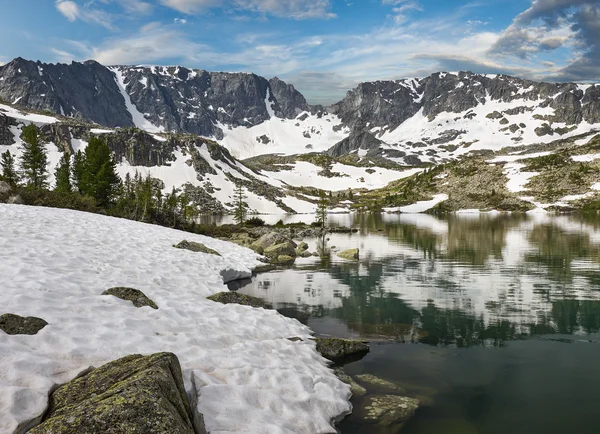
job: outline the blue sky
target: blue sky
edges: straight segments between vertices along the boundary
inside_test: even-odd
[[[19,57],[47,62],[65,62],[94,59],[104,64],[176,64],[208,70],[255,72],[268,78],[275,76],[292,83],[313,103],[330,103],[339,99],[359,82],[427,75],[438,70],[504,73],[535,79],[587,81],[600,81],[600,0],[477,0],[470,2],[449,0],[109,0],[2,0],[2,25],[0,29],[0,63]]]

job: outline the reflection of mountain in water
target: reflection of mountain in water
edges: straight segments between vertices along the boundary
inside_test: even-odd
[[[599,332],[600,325],[600,218],[502,215],[451,216],[444,221],[431,216],[355,215],[354,226],[361,228],[360,235],[332,234],[330,244],[342,249],[361,247],[361,263],[356,264],[334,260],[327,266],[310,260],[293,270],[259,276],[244,292],[265,298],[306,323],[308,317],[327,317],[339,319],[352,332],[371,337],[418,341],[430,344],[493,345],[535,334]]]

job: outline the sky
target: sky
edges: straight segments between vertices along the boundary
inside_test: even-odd
[[[270,78],[276,76],[294,85],[313,104],[330,104],[343,98],[347,91],[361,82],[426,76],[434,72],[468,70],[477,73],[503,73],[536,80],[557,81],[600,82],[600,0],[476,0],[472,1],[440,0],[19,0],[0,0],[2,19],[0,30],[0,64],[17,57],[46,62],[69,62],[93,59],[103,64],[179,65],[212,71],[251,72]]]

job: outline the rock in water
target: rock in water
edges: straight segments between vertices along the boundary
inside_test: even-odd
[[[349,260],[358,260],[359,258],[359,250],[358,248],[356,249],[351,249],[340,252],[338,255],[341,258]]]
[[[284,235],[277,232],[271,232],[263,235],[257,240],[253,242],[249,247],[261,254],[268,248],[275,245],[282,244],[287,242],[291,243],[295,250],[296,246],[294,242],[290,240]]]
[[[337,377],[343,382],[347,384],[351,387],[352,394],[355,396],[362,396],[366,394],[367,390],[356,382],[352,377],[344,372],[342,368],[336,368],[334,371]]]
[[[193,416],[183,383],[181,368],[177,357],[171,353],[160,353],[149,356],[131,355],[107,364],[58,388],[50,397],[50,405],[42,423],[28,432],[32,434],[98,434],[102,433],[121,434],[139,433],[150,434],[194,434]]]
[[[185,239],[178,244],[174,246],[176,248],[189,250],[194,252],[198,252],[220,256],[220,253],[213,249],[208,248],[208,247],[201,243],[194,242],[190,242]]]
[[[389,381],[385,380],[370,374],[363,374],[355,376],[359,381],[390,390],[401,393],[407,393],[404,389],[398,385]]]
[[[29,335],[35,335],[48,324],[45,320],[35,317],[22,317],[18,315],[8,313],[0,316],[0,330],[1,330],[10,335],[24,334]]]
[[[104,291],[102,295],[111,295],[124,300],[131,301],[135,307],[140,308],[146,306],[148,306],[154,309],[158,309],[157,305],[141,291],[133,288],[121,287],[115,287]]]
[[[348,360],[357,360],[363,357],[367,353],[369,352],[369,346],[361,341],[335,338],[316,338],[317,345],[316,349],[321,355],[335,363],[342,363]]]
[[[386,426],[403,423],[412,417],[419,406],[419,400],[411,398],[393,395],[374,395],[366,398],[364,404],[364,413],[363,418],[366,423],[375,423],[379,425]]]
[[[264,250],[263,254],[267,257],[272,261],[276,262],[280,256],[287,256],[292,258],[292,259],[296,258],[296,252],[295,248],[291,242],[288,241],[283,243],[270,246]]]
[[[229,304],[231,303],[260,308],[268,308],[268,305],[262,300],[258,298],[242,294],[235,292],[230,291],[228,292],[224,292],[218,293],[208,297],[207,298],[212,301],[219,302],[225,304]]]

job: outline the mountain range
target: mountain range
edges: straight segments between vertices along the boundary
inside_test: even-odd
[[[164,181],[165,188],[180,187],[192,189],[199,205],[214,213],[227,210],[236,183],[242,183],[252,195],[249,207],[258,212],[311,212],[320,189],[337,191],[382,189],[391,181],[411,176],[427,167],[494,152],[522,152],[525,147],[538,147],[566,140],[578,140],[600,130],[600,84],[540,83],[504,75],[484,75],[467,72],[433,74],[428,77],[363,83],[348,92],[344,99],[328,107],[310,105],[295,87],[276,78],[268,80],[255,74],[212,72],[176,66],[104,66],[94,61],[66,64],[47,64],[18,58],[0,68],[0,149],[17,149],[20,124],[32,121],[39,124],[51,146],[51,161],[57,161],[61,152],[72,152],[84,147],[91,134],[103,134],[118,158],[121,175],[135,170],[144,171]]]

